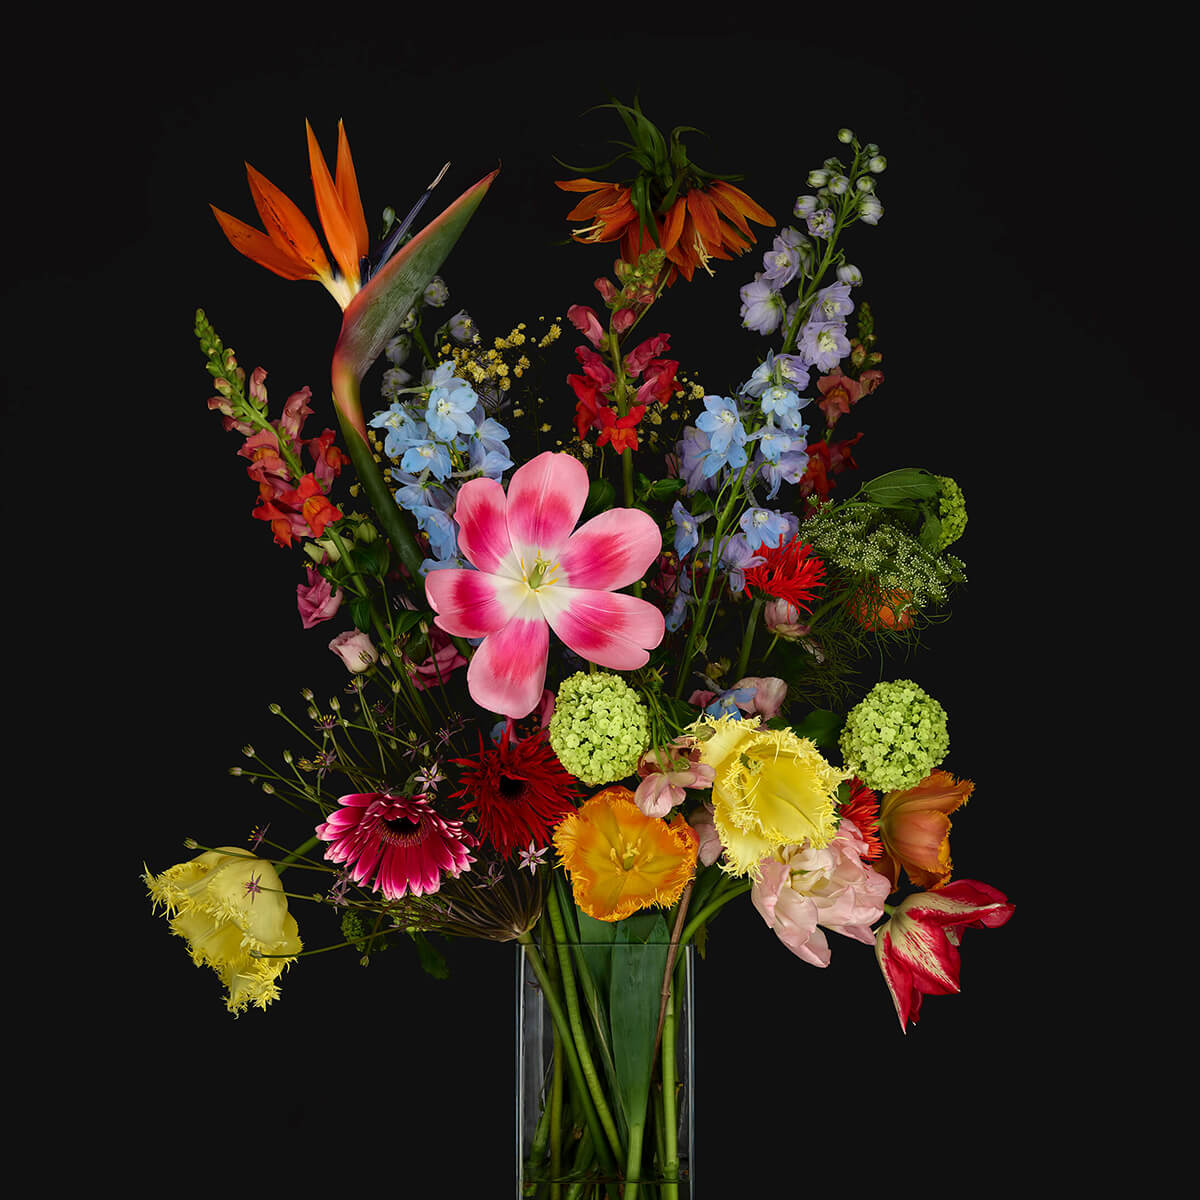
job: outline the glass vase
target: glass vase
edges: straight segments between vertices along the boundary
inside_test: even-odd
[[[676,954],[663,1003],[668,958],[676,949],[661,943],[623,943],[619,938],[606,942],[526,944],[517,948],[517,1195],[520,1200],[690,1200],[693,1196],[693,951],[690,944]]]

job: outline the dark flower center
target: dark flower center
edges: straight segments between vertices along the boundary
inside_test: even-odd
[[[415,835],[420,829],[420,822],[406,817],[397,817],[383,820],[383,824],[387,830],[401,837]]]
[[[517,779],[503,774],[499,777],[497,790],[502,797],[510,800],[517,799],[524,793],[526,786],[526,781],[522,779]]]

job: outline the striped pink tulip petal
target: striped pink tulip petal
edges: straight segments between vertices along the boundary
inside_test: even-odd
[[[516,718],[527,715],[540,701],[545,683],[549,643],[549,630],[546,621],[526,607],[501,629],[488,635],[475,651],[468,667],[468,688],[474,700],[487,710]]]
[[[568,540],[586,502],[589,486],[587,471],[580,461],[567,454],[545,452],[515,470],[509,485],[507,499],[507,525],[513,548],[530,565],[540,552],[543,557],[556,556]]]
[[[660,553],[662,541],[658,525],[649,514],[637,509],[612,509],[593,517],[571,535],[558,558],[561,570],[557,581],[563,585],[610,590],[627,586],[640,579]]]
[[[654,604],[624,594],[605,591],[555,587],[542,597],[542,609],[555,633],[569,648],[586,660],[614,670],[631,670],[645,665],[649,657],[648,651],[660,643],[665,631],[664,615]]]
[[[507,502],[502,485],[495,479],[478,478],[464,484],[457,495],[454,518],[459,527],[458,546],[469,562],[480,571],[520,579],[520,569],[510,542],[507,521]]]
[[[450,568],[428,572],[425,583],[427,598],[436,615],[434,623],[451,635],[465,637],[485,637],[503,628],[514,616],[526,601],[527,588],[521,581],[477,571]]]

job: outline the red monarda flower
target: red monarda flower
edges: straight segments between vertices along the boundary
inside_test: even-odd
[[[815,588],[824,585],[824,566],[821,560],[813,556],[811,543],[799,544],[799,534],[775,549],[761,544],[755,553],[766,560],[761,564],[746,568],[744,572],[746,596],[750,596],[750,586],[755,587],[773,597],[783,599],[796,608],[811,612],[811,603]]]
[[[463,768],[462,789],[450,798],[471,797],[460,809],[463,813],[473,809],[478,812],[480,832],[505,859],[518,850],[548,846],[552,830],[564,816],[576,809],[572,801],[579,796],[577,781],[562,766],[547,742],[545,730],[518,742],[511,739],[506,728],[498,745],[485,746],[480,736],[480,752],[475,758],[452,760]]]

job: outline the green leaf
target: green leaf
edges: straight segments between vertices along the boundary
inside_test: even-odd
[[[383,539],[379,539],[372,543],[360,543],[355,545],[353,552],[354,559],[360,570],[376,578],[381,578],[386,574],[389,556],[388,543]]]
[[[653,481],[644,493],[647,499],[659,501],[669,499],[674,496],[686,486],[686,481],[676,477],[672,477]]]
[[[349,601],[348,608],[355,627],[360,631],[366,633],[371,632],[371,603],[368,597],[355,596]]]
[[[606,479],[600,478],[593,480],[590,484],[587,499],[580,520],[585,520],[613,507],[616,493],[614,485]]]
[[[651,1059],[657,1027],[663,980],[666,967],[669,937],[664,917],[656,913],[646,942],[636,936],[630,918],[620,922],[612,954],[612,972],[609,1007],[611,1016],[613,1057],[618,1094],[629,1127],[644,1125],[653,1064]]]
[[[828,710],[813,710],[798,724],[792,727],[797,737],[808,738],[818,746],[823,748],[836,747],[843,723],[843,718]]]
[[[403,610],[393,618],[392,625],[397,637],[407,633],[421,622],[425,621],[431,624],[434,616],[431,610]]]
[[[449,968],[442,954],[430,944],[423,934],[415,932],[410,935],[416,947],[422,968],[432,977],[445,980],[449,977]]]
[[[939,517],[933,514],[927,514],[917,539],[920,545],[931,552],[936,553],[939,547],[942,534],[942,523]]]
[[[928,499],[938,495],[941,486],[933,475],[921,468],[904,468],[889,472],[863,484],[860,492],[864,497],[885,508],[900,506],[911,500]]]

